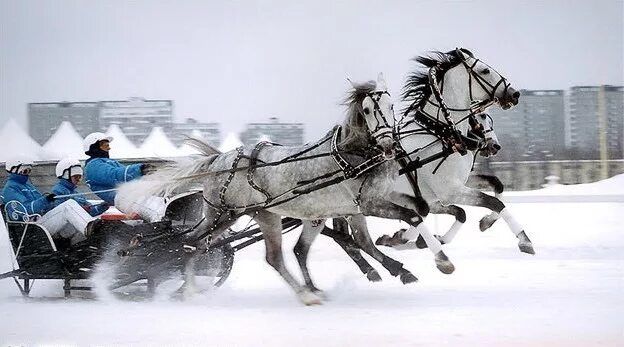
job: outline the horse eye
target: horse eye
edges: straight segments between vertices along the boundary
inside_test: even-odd
[[[481,119],[485,120],[486,118],[485,114],[481,114],[480,117],[481,115]]]
[[[490,72],[491,71],[487,68],[486,68],[482,70],[482,74],[489,74]]]
[[[363,110],[366,115],[368,115],[370,112],[369,108],[364,108]]]

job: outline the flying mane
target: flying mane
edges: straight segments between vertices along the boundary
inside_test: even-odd
[[[353,85],[353,89],[348,93],[343,102],[342,105],[347,106],[347,117],[343,123],[343,136],[339,145],[343,148],[347,149],[350,148],[365,147],[368,143],[370,139],[365,119],[362,113],[362,101],[366,98],[367,94],[375,91],[377,85],[376,81],[370,81]]]
[[[426,55],[417,56],[413,60],[419,64],[419,69],[410,73],[407,78],[401,94],[403,100],[409,104],[401,111],[405,114],[408,114],[414,109],[420,106],[423,102],[429,98],[432,92],[429,83],[428,70],[434,66],[438,66],[438,80],[442,80],[444,73],[461,62],[461,58],[456,50],[444,53],[439,51],[434,51],[430,52]],[[460,48],[461,52],[471,57],[475,57],[468,49]]]

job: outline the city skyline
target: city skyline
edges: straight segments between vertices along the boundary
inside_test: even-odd
[[[521,90],[523,96],[517,106],[506,112],[494,106],[488,110],[495,121],[496,132],[504,148],[516,148],[516,151],[503,151],[500,156],[491,159],[498,161],[547,158],[592,158],[599,152],[614,158],[622,158],[624,145],[623,122],[624,86],[575,86],[567,90]],[[202,123],[189,118],[182,122],[176,122],[174,100],[147,100],[135,97],[124,101],[86,101],[29,104],[29,119],[35,119],[40,121],[30,121],[29,134],[42,145],[63,120],[71,121],[82,136],[94,131],[106,132],[109,124],[118,124],[133,142],[139,146],[155,126],[162,127],[177,145],[182,143],[184,136],[200,130],[210,143],[218,145],[221,135],[227,136],[233,133],[247,145],[252,145],[261,140],[267,140],[285,145],[299,145],[305,142],[305,124],[283,121],[275,117],[269,117],[265,121],[245,123],[242,131],[221,134],[221,122]],[[604,100],[605,119],[601,118],[598,106],[602,100],[596,92],[601,89],[607,91]],[[590,91],[584,98],[575,97],[579,90]],[[599,135],[604,130],[607,137]]]
[[[375,2],[352,1],[309,3],[239,1],[225,3],[140,1],[136,2],[110,1],[0,2],[0,121],[13,118],[26,125],[26,103],[69,100],[116,100],[136,96],[152,99],[171,99],[176,101],[176,119],[192,118],[223,123],[223,132],[242,132],[244,124],[279,117],[282,121],[306,124],[306,140],[313,140],[342,119],[343,111],[339,104],[349,87],[347,78],[358,81],[373,78],[383,70],[397,104],[404,77],[415,67],[410,58],[434,49],[449,50],[459,46],[465,46],[508,78],[517,89],[567,89],[583,85],[623,85],[623,26],[622,1],[545,1],[390,2],[381,6]]]

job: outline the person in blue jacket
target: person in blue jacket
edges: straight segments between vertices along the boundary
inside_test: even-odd
[[[105,202],[116,207],[121,211],[125,213],[136,213],[144,219],[151,222],[155,221],[159,221],[164,213],[165,203],[163,198],[155,197],[151,197],[138,201],[131,201],[131,197],[122,197],[121,202],[116,193],[116,188],[121,184],[135,180],[154,171],[154,166],[150,164],[131,164],[126,166],[113,159],[109,159],[110,144],[113,140],[113,138],[103,133],[97,132],[87,135],[83,141],[83,147],[89,158],[86,162],[84,167],[86,183],[93,192]]]
[[[71,199],[59,204],[54,203],[56,195],[52,193],[41,194],[29,179],[33,164],[30,160],[23,158],[7,160],[5,167],[9,175],[2,192],[3,199],[9,220],[35,222],[44,226],[53,237],[59,236],[70,239],[72,244],[85,240],[90,231],[94,228],[96,219],[87,213],[76,201]]]
[[[57,183],[52,189],[52,193],[56,195],[55,203],[59,205],[69,199],[73,199],[87,212],[92,216],[98,216],[105,212],[110,206],[108,203],[104,202],[98,204],[94,204],[90,202],[82,195],[76,192],[76,189],[82,178],[83,172],[81,164],[77,159],[69,158],[64,158],[57,163],[55,170],[56,175],[59,179]]]

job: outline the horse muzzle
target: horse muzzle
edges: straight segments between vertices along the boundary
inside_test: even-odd
[[[499,103],[502,109],[505,110],[509,109],[514,106],[518,104],[521,93],[510,87],[505,94],[504,97],[499,100]]]
[[[485,157],[494,156],[496,155],[501,148],[501,146],[496,142],[489,140],[488,140],[485,147],[480,151],[480,155]]]
[[[385,137],[379,140],[378,141],[378,146],[382,151],[384,158],[384,159],[389,160],[394,159],[396,155],[395,143],[393,139],[388,137]]]

